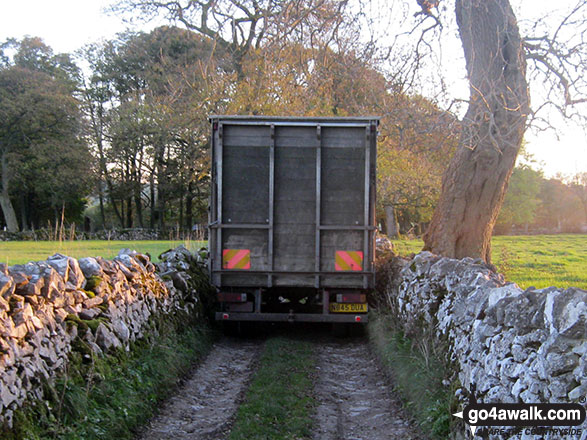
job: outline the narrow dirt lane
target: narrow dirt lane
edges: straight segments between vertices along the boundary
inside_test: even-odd
[[[399,405],[391,396],[391,390],[368,348],[368,343],[363,339],[350,339],[337,341],[328,341],[316,347],[318,359],[318,368],[315,393],[319,402],[316,418],[316,427],[313,438],[318,440],[415,440],[419,438],[406,420]]]
[[[159,415],[152,420],[147,429],[139,438],[143,440],[201,440],[224,439],[233,417],[244,395],[254,369],[253,365],[260,352],[262,345],[262,341],[246,341],[226,338],[218,342],[204,361],[197,369],[175,396],[171,397],[162,409]]]

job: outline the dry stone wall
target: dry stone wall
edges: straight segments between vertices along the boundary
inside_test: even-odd
[[[449,344],[448,361],[453,363],[460,386],[456,394],[465,405],[473,394],[478,402],[495,403],[530,403],[583,402],[587,392],[587,291],[576,288],[560,289],[554,287],[522,290],[515,284],[505,282],[502,275],[497,274],[481,261],[468,258],[460,260],[439,257],[423,251],[411,260],[395,259],[396,270],[387,293],[387,299],[407,333],[415,336],[424,331],[432,331],[437,339]],[[583,438],[587,438],[587,429],[584,430]]]
[[[198,313],[199,300],[189,268],[199,264],[198,259],[183,247],[164,253],[161,257],[162,263],[153,264],[148,256],[124,248],[113,260],[89,257],[77,260],[57,253],[45,261],[12,266],[0,265],[0,424],[12,425],[13,412],[29,399],[42,399],[43,383],[52,380],[65,366],[71,351],[78,351],[87,358],[121,348],[128,351],[130,343],[142,337],[152,317],[173,314],[180,310]]]

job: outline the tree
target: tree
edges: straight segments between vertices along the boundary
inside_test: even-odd
[[[344,12],[348,4],[348,0],[213,0],[203,1],[181,0],[120,0],[111,9],[116,13],[121,13],[135,18],[138,11],[143,19],[151,19],[163,15],[172,22],[180,22],[187,29],[209,39],[219,46],[226,53],[230,54],[238,81],[244,77],[243,64],[250,51],[260,49],[263,43],[269,41],[276,45],[287,41],[310,44],[317,40],[334,40],[345,23]]]
[[[582,227],[587,223],[587,213],[581,209],[577,209],[581,202],[581,196],[577,192],[576,182],[571,181],[568,185],[559,178],[552,178],[541,181],[539,196],[540,204],[536,217],[535,223],[539,228],[543,228],[549,231],[564,232],[580,232]]]
[[[79,198],[84,195],[86,185],[91,174],[86,171],[90,159],[87,149],[82,140],[82,124],[77,101],[74,96],[75,88],[74,67],[68,56],[54,56],[51,49],[38,38],[26,38],[20,42],[11,40],[2,45],[3,50],[10,48],[14,50],[14,57],[3,56],[4,62],[0,67],[0,158],[2,163],[0,201],[7,228],[11,231],[17,231],[19,227],[13,200],[19,201],[22,228],[26,229],[33,223],[38,225],[42,219],[41,213],[46,204],[57,218],[65,205],[79,206]]]
[[[462,132],[457,149],[443,178],[441,195],[429,228],[424,236],[425,250],[455,258],[468,256],[481,258],[487,262],[491,261],[490,239],[522,141],[529,109],[529,103],[525,55],[515,16],[508,0],[456,0],[456,16],[464,51],[470,87],[469,107],[462,122]]]
[[[569,186],[579,199],[583,208],[584,213],[585,217],[585,221],[587,222],[587,172],[578,173],[571,177]]]
[[[380,212],[384,212],[386,219],[386,234],[392,238],[399,234],[399,223],[401,218],[405,225],[418,225],[429,220],[439,197],[441,177],[447,166],[456,144],[459,124],[455,117],[449,113],[441,110],[432,102],[420,96],[411,97],[397,91],[387,96],[385,106],[378,111],[383,117],[380,129],[381,133],[378,148],[378,203]]]
[[[513,225],[521,226],[524,225],[528,230],[528,226],[534,222],[540,203],[539,194],[543,179],[541,172],[533,169],[526,165],[522,165],[514,168],[508,187],[503,204],[496,223],[496,230],[500,229],[505,232],[510,230]]]
[[[180,28],[163,26],[148,33],[125,33],[101,46],[96,45],[86,48],[85,55],[93,70],[84,87],[85,108],[90,121],[92,139],[99,165],[101,183],[97,186],[102,222],[106,226],[106,210],[110,206],[120,227],[145,226],[164,228],[167,220],[177,221],[181,226],[191,227],[195,197],[206,197],[203,188],[208,171],[207,135],[208,131],[207,115],[216,112],[219,103],[227,100],[225,77],[232,75],[224,69],[226,55],[207,37]]]

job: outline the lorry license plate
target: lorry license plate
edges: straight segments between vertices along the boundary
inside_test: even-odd
[[[337,313],[367,313],[367,304],[353,303],[331,303],[329,307],[330,312]]]

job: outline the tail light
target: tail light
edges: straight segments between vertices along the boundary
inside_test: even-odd
[[[219,302],[230,302],[237,303],[246,302],[247,298],[247,294],[245,293],[235,293],[222,292],[218,293],[217,298]]]
[[[366,301],[366,294],[356,293],[339,293],[336,297],[336,302],[339,303],[365,303]]]

